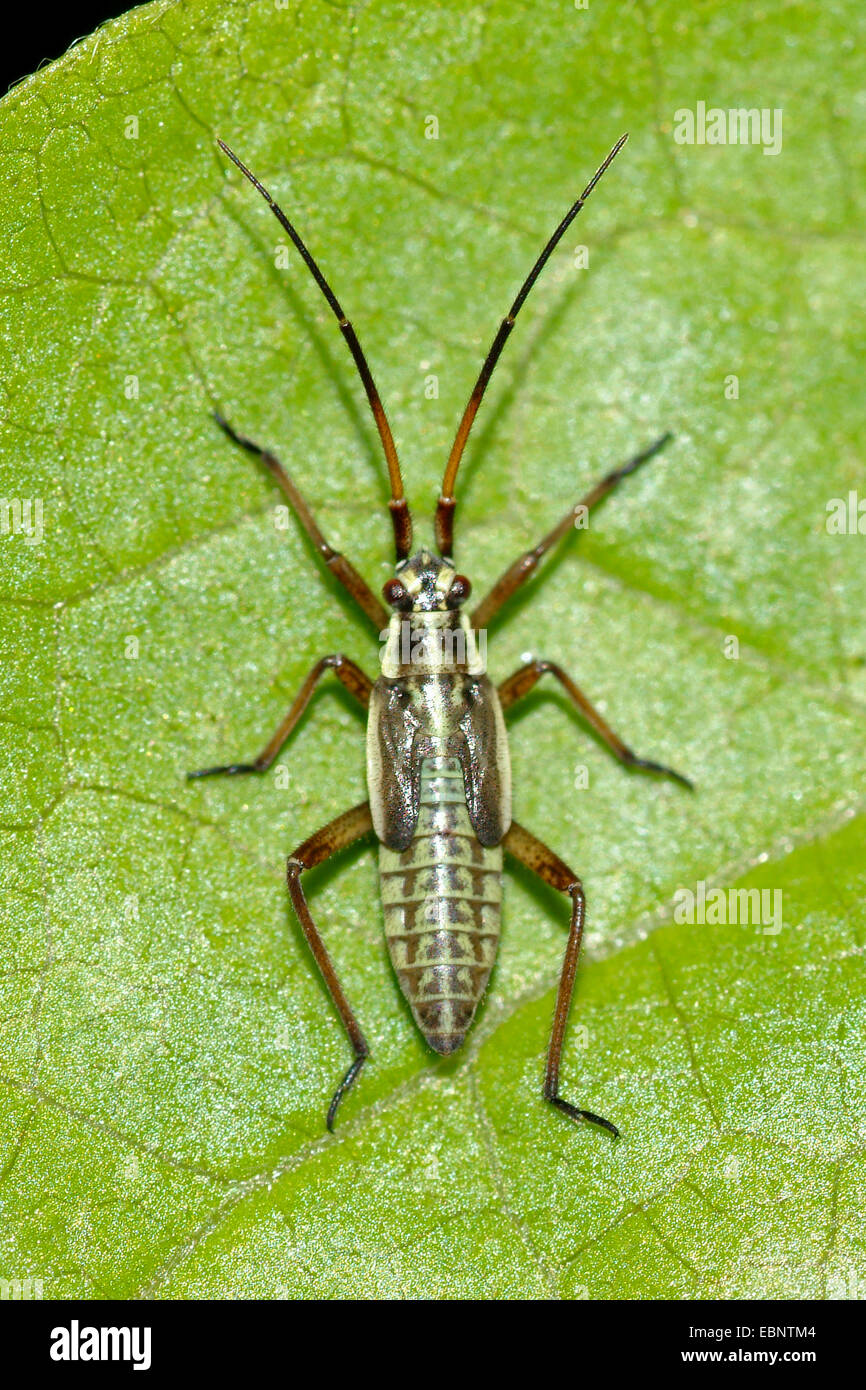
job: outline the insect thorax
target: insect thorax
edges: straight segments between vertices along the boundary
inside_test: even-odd
[[[392,614],[387,631],[382,634],[385,643],[381,661],[382,676],[392,679],[401,677],[460,674],[480,675],[486,671],[486,634],[475,634],[467,615],[461,612],[447,611],[397,612]]]

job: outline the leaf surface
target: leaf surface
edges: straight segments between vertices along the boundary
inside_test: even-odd
[[[829,534],[827,504],[862,485],[862,147],[851,116],[863,78],[856,6],[789,4],[759,19],[748,5],[557,6],[413,4],[251,6],[202,0],[134,9],[13,90],[0,105],[4,337],[1,494],[43,504],[42,536],[3,528],[1,577],[4,902],[0,1274],[42,1278],[46,1297],[862,1298],[863,998],[866,645],[864,536]],[[360,847],[310,877],[310,899],[374,1054],[328,1138],[323,1113],[350,1052],[285,897],[284,861],[293,846],[364,794],[362,721],[345,695],[323,689],[268,777],[185,784],[185,770],[258,752],[319,656],[343,650],[375,674],[378,638],[327,575],[262,470],[223,439],[209,415],[214,407],[283,457],[330,537],[378,587],[390,573],[385,471],[373,425],[332,317],[268,211],[219,154],[216,135],[230,142],[290,211],[357,326],[392,419],[420,538],[426,535],[452,433],[500,317],[553,226],[623,129],[632,136],[533,291],[485,400],[462,472],[456,553],[479,593],[603,473],[670,428],[675,443],[596,512],[488,634],[491,674],[503,679],[529,650],[563,664],[631,746],[693,776],[697,793],[619,769],[551,686],[512,718],[516,815],[581,873],[589,901],[589,929],[563,1068],[563,1093],[620,1125],[620,1143],[547,1111],[539,1096],[568,903],[510,871],[501,957],[466,1051],[437,1061],[416,1034],[386,958],[372,850]],[[783,150],[675,143],[676,111],[698,104],[783,110]],[[764,924],[686,923],[676,909],[698,887],[765,892]]]

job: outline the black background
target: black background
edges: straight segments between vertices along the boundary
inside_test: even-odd
[[[6,13],[4,27],[4,40],[0,50],[0,95],[5,94],[9,87],[33,72],[44,62],[57,60],[79,38],[85,37],[106,20],[125,12],[134,6],[120,3],[114,4],[109,0],[50,5],[43,5],[31,0],[28,6],[18,0],[13,13]]]
[[[224,1382],[286,1385],[288,1390],[341,1378],[350,1384],[370,1375],[390,1385],[397,1375],[427,1381],[437,1367],[472,1390],[515,1380],[514,1345],[519,1340],[526,1370],[546,1390],[625,1385],[705,1383],[708,1377],[728,1386],[790,1384],[792,1379],[824,1386],[857,1381],[850,1368],[862,1362],[862,1315],[849,1302],[636,1302],[489,1303],[444,1309],[427,1304],[343,1303],[315,1308],[284,1302],[107,1302],[0,1303],[0,1333],[7,1362],[10,1350],[19,1369],[17,1384],[30,1385],[34,1373],[42,1384],[90,1383],[200,1387]],[[82,1326],[147,1326],[152,1329],[152,1366],[137,1374],[128,1363],[58,1363],[49,1357],[52,1329],[76,1318]],[[695,1349],[736,1355],[739,1349],[815,1354],[815,1361],[710,1365],[683,1361],[682,1352]],[[785,1328],[790,1325],[816,1329],[813,1337],[758,1337],[757,1327]],[[692,1327],[733,1329],[725,1340],[694,1336]],[[448,1320],[439,1363],[429,1349]],[[734,1329],[753,1325],[753,1337],[740,1339]],[[419,1348],[428,1347],[427,1364],[418,1363]],[[455,1358],[455,1349],[465,1342],[469,1355]]]

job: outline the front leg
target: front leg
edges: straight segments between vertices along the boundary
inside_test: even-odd
[[[664,765],[637,755],[620,739],[564,670],[556,664],[545,660],[534,660],[520,668],[497,688],[503,711],[528,694],[545,674],[551,674],[560,682],[573,702],[622,765],[660,773],[673,779],[690,790],[694,790],[693,783],[683,775]]]
[[[282,463],[267,449],[237,432],[219,412],[214,412],[214,419],[230,440],[243,449],[261,459],[286,495],[296,516],[301,523],[326,567],[333,573],[349,594],[380,631],[388,625],[388,613],[349,560],[331,547],[322,534],[309,507]]]
[[[601,479],[533,548],[525,552],[507,568],[471,614],[472,625],[477,629],[485,628],[511,596],[535,573],[546,554],[573,529],[577,513],[581,507],[587,512],[611,492],[621,481],[659,453],[673,436],[667,432],[649,446]]]
[[[339,654],[323,657],[309,673],[284,720],[263,750],[252,762],[217,766],[189,772],[186,779],[191,780],[219,774],[234,774],[266,771],[270,767],[306,708],[319,679],[327,670],[332,670],[344,686],[366,708],[369,702],[372,684],[364,671],[349,659]]]
[[[595,1113],[577,1108],[559,1096],[559,1073],[565,1032],[570,1009],[585,917],[585,899],[580,879],[548,847],[517,823],[513,822],[503,841],[504,848],[526,867],[555,889],[568,894],[572,901],[571,922],[556,1003],[543,1091],[544,1098],[574,1121],[584,1120],[599,1125],[615,1137],[620,1133],[613,1124]]]

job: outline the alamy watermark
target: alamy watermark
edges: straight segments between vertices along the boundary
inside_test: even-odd
[[[738,889],[708,888],[705,881],[699,880],[694,889],[678,888],[674,894],[674,921],[679,924],[724,925],[748,925],[759,927],[764,935],[777,935],[782,929],[783,895],[780,889]]]
[[[730,108],[708,107],[704,101],[698,101],[695,109],[681,108],[674,112],[673,139],[677,144],[720,145],[761,145],[764,155],[775,156],[782,151],[783,108]]]
[[[36,546],[41,543],[44,531],[43,524],[43,500],[39,498],[0,498],[0,535],[4,536],[9,535],[23,538],[25,544]]]
[[[44,1280],[40,1277],[24,1276],[17,1278],[0,1278],[0,1301],[25,1301],[42,1300],[43,1296]]]
[[[487,629],[474,630],[468,635],[461,626],[436,626],[416,625],[407,617],[400,624],[399,637],[395,644],[391,627],[381,630],[380,639],[401,666],[416,666],[425,670],[447,669],[453,666],[476,665],[480,662],[482,669],[487,670]]]
[[[849,490],[846,497],[830,498],[826,504],[826,531],[832,535],[866,535],[866,498],[861,498],[856,490]]]
[[[135,1371],[149,1369],[151,1365],[152,1329],[148,1326],[81,1326],[79,1319],[72,1319],[69,1326],[59,1325],[52,1329],[49,1356],[54,1361],[74,1361],[129,1362]]]

